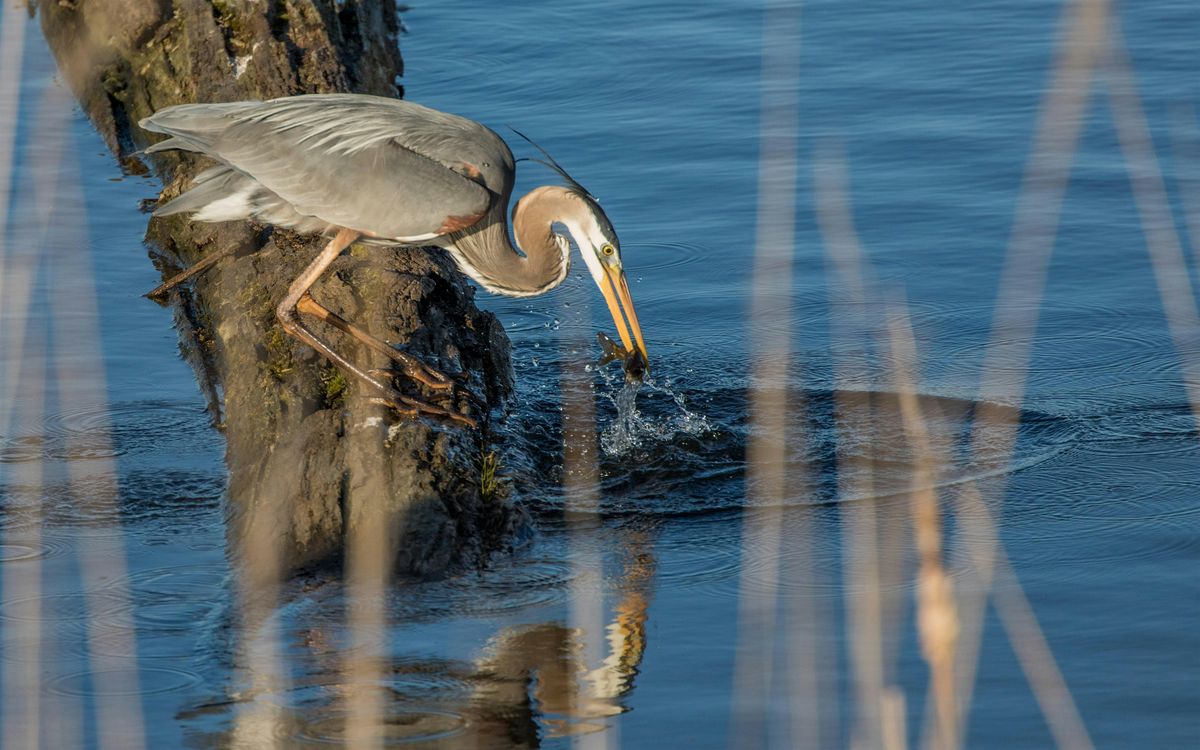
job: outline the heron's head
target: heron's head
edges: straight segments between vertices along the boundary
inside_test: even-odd
[[[640,355],[640,364],[626,358],[626,376],[636,373],[638,377],[648,369],[647,352],[629,290],[622,262],[619,241],[610,221],[594,196],[577,181],[543,148],[527,136],[514,129],[515,133],[532,145],[544,156],[545,160],[534,158],[529,159],[553,170],[567,182],[566,186],[544,186],[533,191],[527,198],[536,194],[548,198],[548,203],[554,204],[555,221],[565,225],[575,241],[592,277],[605,298],[627,356]]]
[[[574,200],[572,208],[562,219],[574,238],[585,263],[606,301],[625,350],[631,353],[635,351],[641,355],[643,370],[648,359],[645,345],[633,304],[623,266],[619,241],[610,221],[598,203],[585,192],[572,190]]]

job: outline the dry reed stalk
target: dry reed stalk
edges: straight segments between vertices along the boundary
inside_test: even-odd
[[[619,746],[619,726],[614,722],[597,731],[586,731],[598,727],[590,720],[617,713],[617,709],[588,682],[588,673],[603,666],[606,634],[604,615],[603,560],[595,546],[580,542],[599,517],[599,471],[594,392],[590,373],[574,352],[586,349],[586,343],[564,327],[561,342],[561,385],[563,409],[563,477],[572,571],[569,607],[569,624],[575,636],[578,651],[570,685],[569,703],[572,717],[579,723],[571,744],[578,748],[614,748]],[[590,318],[588,301],[576,300],[576,313]]]
[[[1019,406],[1023,400],[1030,355],[1046,274],[1090,88],[1093,70],[1104,52],[1110,0],[1075,0],[1063,8],[1065,36],[1058,51],[1053,77],[1042,100],[1033,147],[1027,161],[999,288],[998,300],[980,386],[980,402],[973,437],[973,455],[983,457],[986,445],[1002,444],[1001,455],[1011,456],[1015,444]],[[955,576],[968,584],[960,588],[959,609],[961,632],[956,670],[960,714],[958,724],[963,726],[971,704],[983,627],[983,617],[994,568],[995,533],[989,512],[972,487],[961,492],[956,507],[961,528],[972,531],[975,548],[957,556],[963,565]],[[997,498],[1003,490],[1003,480],[994,485]],[[990,405],[1008,403],[1003,409]]]
[[[11,192],[23,63],[24,36],[27,22],[12,3],[0,8],[0,214],[0,322],[7,363],[0,375],[0,435],[41,436],[47,377],[46,331],[42,330],[25,345],[29,327],[35,323],[29,314],[30,288],[42,258],[33,248],[19,254],[10,253],[8,245]],[[29,560],[8,562],[0,566],[0,576],[6,600],[5,610],[12,616],[0,631],[7,650],[20,648],[22,657],[6,659],[0,672],[0,747],[16,750],[33,750],[57,741],[78,743],[76,714],[78,707],[57,717],[52,709],[65,709],[68,698],[43,697],[42,664],[53,645],[45,636],[40,599],[43,581],[41,559],[36,556]],[[30,499],[29,526],[6,525],[2,538],[4,545],[26,544],[38,550],[42,543],[44,465],[40,453],[36,458],[9,464],[5,470],[5,484],[26,493]],[[48,216],[36,216],[37,234],[45,236]]]
[[[916,368],[917,356],[912,329],[906,313],[900,311],[892,316],[888,326],[892,367],[904,431],[915,458],[910,497],[911,517],[919,560],[917,579],[917,627],[923,656],[931,671],[931,685],[935,699],[936,725],[932,746],[938,750],[950,750],[959,747],[954,676],[954,664],[959,628],[952,581],[946,573],[942,559],[942,534],[941,513],[936,490],[938,462],[916,391],[915,381],[909,362]]]
[[[817,748],[838,745],[838,700],[821,700],[821,695],[830,695],[835,691],[837,662],[834,649],[819,647],[818,642],[827,636],[832,618],[829,604],[815,593],[820,587],[820,573],[811,554],[814,508],[802,507],[793,510],[783,540],[787,558],[793,562],[795,570],[808,574],[805,583],[787,597],[787,657],[788,721],[786,726],[778,727],[774,736],[784,737],[776,744],[780,746]]]
[[[1114,17],[1110,24],[1110,42],[1104,77],[1108,87],[1112,115],[1129,173],[1133,193],[1159,293],[1163,301],[1169,331],[1184,370],[1183,381],[1194,416],[1200,419],[1200,324],[1186,260],[1172,216],[1167,192],[1129,59],[1118,18]]]
[[[7,2],[0,5],[0,300],[4,299],[6,276],[5,265],[8,219],[10,204],[17,126],[19,115],[25,33],[29,23],[18,4]]]
[[[345,520],[346,534],[345,600],[350,643],[342,664],[346,683],[342,696],[346,706],[346,745],[353,750],[374,750],[389,744],[388,733],[391,693],[386,686],[390,659],[387,640],[388,624],[388,590],[392,580],[398,540],[404,538],[405,518],[393,512],[386,503],[371,502],[376,498],[387,498],[385,434],[376,429],[349,429],[345,438],[350,459]],[[360,368],[369,369],[374,365],[371,352],[362,350],[357,353]],[[384,407],[377,405],[365,421],[381,420],[386,416]]]
[[[387,589],[395,556],[392,541],[393,537],[385,518],[378,522],[350,524],[347,533],[346,596],[350,646],[346,655],[347,707],[346,745],[353,750],[373,750],[384,747],[389,707],[384,704],[387,693],[384,683],[388,661],[387,644]],[[380,432],[357,430],[348,439],[352,441],[382,441]],[[377,449],[366,455],[382,455]],[[365,494],[361,489],[357,493],[360,497]],[[386,490],[379,488],[380,497]]]
[[[66,465],[72,499],[86,510],[89,517],[110,519],[117,532],[108,538],[79,533],[76,547],[88,616],[89,658],[93,675],[95,720],[100,749],[140,750],[144,745],[144,723],[141,706],[132,596],[129,591],[123,536],[120,531],[116,461],[111,442],[111,426],[103,416],[98,427],[88,435],[86,448],[97,457],[87,462],[67,460]],[[47,163],[61,165],[46,182],[34,186],[41,213],[55,215],[44,251],[51,280],[47,286],[52,328],[52,380],[57,386],[57,402],[63,413],[108,415],[108,403],[91,256],[77,159],[71,147],[70,114],[73,102],[64,86],[51,86],[47,91],[38,133],[47,139]],[[68,455],[81,448],[79,435],[71,432],[66,439]],[[102,601],[116,603],[103,619],[95,615],[103,606]],[[63,204],[72,208],[64,213],[56,209]]]
[[[984,614],[994,580],[997,550],[999,543],[994,521],[975,482],[968,482],[953,492],[952,503],[959,542],[949,555],[952,579],[959,581],[955,591],[958,619],[958,633],[954,672],[958,713],[956,726],[967,728],[983,634]],[[937,703],[931,683],[926,712],[926,728],[934,726],[933,708]],[[928,732],[923,735],[932,742]]]
[[[751,317],[753,369],[749,397],[751,427],[747,448],[747,506],[744,515],[739,590],[738,636],[730,745],[745,749],[762,745],[764,732],[779,733],[770,726],[773,697],[779,567],[784,503],[792,490],[803,486],[802,478],[787,475],[789,408],[790,307],[797,168],[799,40],[800,14],[798,5],[772,5],[764,11],[758,203]],[[789,648],[793,666],[788,677],[791,744],[798,747],[820,747],[819,695],[815,665],[817,661],[811,621],[801,620],[800,627],[793,627]],[[803,550],[807,542],[804,527],[793,528],[788,540]],[[770,336],[762,334],[768,323],[773,324]],[[809,619],[811,610],[796,613]],[[748,585],[757,578],[761,585]]]
[[[1087,62],[1093,67],[1104,42],[1099,34],[1108,33],[1106,79],[1108,84],[1113,117],[1130,172],[1131,182],[1160,294],[1163,299],[1170,332],[1185,369],[1185,383],[1193,413],[1200,416],[1200,392],[1197,380],[1196,340],[1200,327],[1183,250],[1175,231],[1164,185],[1116,17],[1109,17],[1103,4],[1092,5],[1089,48],[1095,51]],[[1092,748],[1091,740],[1027,600],[1001,547],[997,546],[996,573],[1005,585],[993,592],[997,608],[1058,746],[1076,749]],[[979,498],[977,513],[989,513]]]
[[[846,619],[855,687],[855,721],[851,747],[876,748],[885,746],[885,737],[899,738],[903,748],[903,731],[897,731],[896,721],[904,722],[885,706],[889,689],[886,684],[887,640],[884,624],[899,618],[885,619],[885,612],[896,610],[895,601],[886,601],[884,581],[885,571],[901,572],[904,562],[894,554],[901,546],[883,542],[895,539],[896,525],[889,514],[881,516],[875,500],[849,501],[838,504],[843,519],[843,543],[850,614]],[[846,163],[840,152],[828,147],[816,159],[816,194],[818,223],[824,239],[829,262],[847,294],[832,304],[833,341],[854,342],[860,354],[870,345],[872,328],[878,324],[864,313],[870,273],[851,217]],[[837,412],[845,418],[855,414],[863,418],[858,425],[844,425],[845,430],[872,426],[876,417],[867,384],[870,380],[864,357],[856,361],[852,355],[839,359],[835,348],[835,387]],[[874,450],[845,452],[838,441],[839,494],[842,499],[874,496]]]
[[[880,747],[884,750],[905,750],[907,744],[906,701],[904,693],[897,687],[886,687],[881,702],[881,723],[883,730]]]
[[[1172,110],[1172,152],[1176,165],[1176,173],[1177,193],[1180,197],[1194,262],[1200,263],[1200,189],[1197,185],[1196,170],[1200,168],[1200,144],[1196,143],[1200,135],[1194,107],[1186,111],[1181,107],[1177,107]],[[1185,140],[1185,132],[1191,142],[1190,146]]]
[[[1057,746],[1066,750],[1093,750],[1093,745],[1066,683],[1026,596],[1001,545],[998,551],[996,566],[997,586],[993,593],[994,604],[1016,654]]]
[[[31,276],[28,269],[10,269],[9,219],[17,127],[19,119],[25,33],[28,23],[17,4],[4,2],[0,7],[0,303],[9,314],[1,321],[4,346],[18,355],[22,350]],[[20,363],[20,355],[10,360],[10,368],[0,380],[0,426],[8,424],[10,407],[14,404],[18,377],[15,363]]]
[[[918,582],[918,627],[924,655],[931,668],[937,732],[927,734],[928,744],[936,748],[960,747],[962,740],[952,723],[956,715],[953,672],[955,644],[959,637],[952,579],[946,576],[941,560],[940,513],[933,488],[937,482],[933,468],[948,461],[930,440],[913,386],[915,382],[903,362],[916,360],[912,334],[906,316],[897,316],[892,325],[894,365],[905,428],[916,447],[918,470],[913,483],[913,517],[921,560]],[[987,530],[972,548],[977,566],[988,565],[1002,585],[992,589],[992,598],[1033,692],[1059,747],[1083,750],[1093,746],[1043,634],[995,532],[995,522],[973,482],[966,483],[955,508],[960,518],[971,518],[974,531]]]
[[[969,481],[962,489],[955,504],[961,534],[977,538],[968,551],[974,557],[965,563],[985,572],[991,598],[1036,699],[1058,746],[1075,750],[1087,750],[1093,747],[1085,727],[1042,631],[995,531],[995,520],[974,483]],[[964,518],[971,525],[962,529]],[[964,597],[959,594],[959,611]],[[982,592],[982,597],[986,600],[988,592]],[[964,663],[960,655],[958,664]]]
[[[275,730],[281,723],[282,709],[268,696],[286,689],[287,680],[279,650],[278,624],[274,617],[280,594],[281,560],[275,523],[263,523],[260,517],[260,523],[252,524],[235,564],[235,571],[240,657],[236,661],[242,673],[239,691],[249,698],[236,705],[231,732],[230,746],[236,750],[280,747],[279,732]],[[279,508],[280,502],[264,503],[264,507]]]
[[[6,601],[4,609],[9,618],[0,632],[8,656],[0,673],[0,746],[8,750],[34,750],[49,745],[41,732],[43,717],[49,719],[42,701],[42,660],[49,645],[43,629],[41,605],[42,585],[42,563],[38,556],[25,560],[7,561],[0,565],[0,576]],[[45,337],[34,336],[25,351],[17,353],[18,382],[13,385],[16,399],[0,428],[4,435],[38,436],[43,428],[44,390],[47,373]],[[27,545],[37,550],[42,544],[42,521],[43,461],[39,457],[8,464],[5,468],[5,486],[30,497],[31,506],[27,509],[31,522],[27,527],[14,523],[5,527],[1,538],[3,545]],[[0,316],[8,317],[12,312],[0,297]],[[13,658],[10,651],[20,648],[21,658]],[[19,319],[31,322],[21,313]]]

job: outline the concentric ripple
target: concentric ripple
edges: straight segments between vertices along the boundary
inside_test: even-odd
[[[745,447],[749,430],[744,390],[729,387],[706,392],[645,388],[637,397],[632,439],[626,438],[621,451],[608,450],[599,458],[604,514],[674,515],[737,509],[745,504]],[[796,391],[792,393],[786,474],[790,479],[786,505],[810,505],[903,495],[911,490],[916,458],[900,414],[898,396],[886,391]],[[941,487],[1027,469],[1064,451],[1083,439],[1080,420],[1030,410],[1020,411],[991,403],[985,411],[976,401],[922,394],[918,399],[939,467],[936,485]],[[557,412],[543,413],[521,425],[535,465],[556,465],[561,432],[554,422]],[[615,408],[600,413],[601,425],[610,430]],[[524,489],[547,501],[545,486]],[[558,478],[541,473],[542,479],[554,482]],[[1016,424],[1015,436],[1007,425]]]
[[[50,594],[42,596],[8,600],[0,603],[0,620],[13,620],[59,624],[70,623],[84,628],[89,620],[106,622],[132,607],[130,600],[115,591],[102,590],[86,594],[79,592]]]
[[[33,542],[0,542],[0,564],[37,560],[60,555],[68,548],[65,541],[49,536],[43,536],[40,540]]]
[[[8,436],[0,441],[0,464],[36,460],[66,461],[114,458],[133,454],[161,459],[163,455],[186,456],[191,454],[208,455],[212,452],[211,440],[208,435],[209,419],[204,410],[193,403],[144,400],[89,406],[78,411],[47,414],[42,421],[39,434]]]
[[[62,695],[81,696],[90,696],[102,694],[131,697],[153,695],[185,690],[199,683],[201,678],[193,672],[162,667],[145,667],[138,669],[137,689],[127,690],[118,686],[124,684],[123,673],[85,671],[61,676],[50,683],[49,688],[52,692]],[[114,681],[113,677],[123,678]]]
[[[622,244],[622,251],[626,258],[637,258],[635,270],[637,274],[648,271],[684,267],[703,261],[712,251],[704,246],[680,242],[627,242]]]
[[[461,733],[467,725],[467,718],[461,714],[442,709],[422,708],[405,705],[392,707],[383,713],[380,725],[365,728],[374,741],[386,747],[427,742],[449,738]],[[301,718],[297,739],[304,741],[343,746],[349,738],[348,725],[351,719],[349,713],[331,712],[311,719],[307,714]],[[363,727],[356,727],[356,733],[364,731]]]
[[[406,591],[396,597],[396,603],[402,611],[415,607],[425,612],[452,612],[456,614],[477,616],[494,615],[565,601],[574,573],[569,562],[561,559],[519,557],[511,561],[499,563],[477,572],[464,574],[442,581],[428,583]]]

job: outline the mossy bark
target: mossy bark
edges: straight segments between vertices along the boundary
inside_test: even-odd
[[[481,560],[492,550],[505,545],[521,516],[503,502],[481,496],[479,461],[485,442],[484,432],[423,421],[399,420],[369,400],[372,393],[340,378],[311,350],[283,334],[273,312],[292,279],[310,262],[324,241],[246,223],[202,224],[171,216],[150,221],[147,239],[165,275],[224,248],[237,250],[173,297],[183,347],[225,428],[227,442],[229,539],[235,553],[246,539],[269,540],[287,571],[336,562],[357,524],[384,524],[398,572],[425,575]],[[190,154],[156,153],[148,163],[136,152],[151,140],[135,123],[158,109],[181,102],[262,99],[295,94],[344,91],[400,96],[399,8],[390,0],[40,0],[42,30],[83,109],[127,171],[162,175],[165,199],[184,190],[206,161]],[[467,373],[467,385],[493,409],[502,409],[513,388],[508,340],[495,317],[474,307],[472,289],[445,255],[436,250],[356,248],[339,259],[313,290],[318,302],[441,369]],[[388,359],[357,346],[335,330],[320,331],[365,368],[386,368]],[[462,397],[442,403],[465,412],[472,408]],[[402,388],[426,399],[436,397],[398,381]],[[472,412],[487,427],[488,413]]]

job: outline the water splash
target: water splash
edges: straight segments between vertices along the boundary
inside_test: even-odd
[[[705,415],[689,410],[682,394],[673,390],[669,378],[660,383],[650,378],[640,382],[624,382],[618,391],[608,387],[604,392],[605,396],[615,407],[617,413],[600,434],[600,443],[605,455],[612,457],[622,456],[649,443],[667,441],[679,434],[696,435],[709,431],[711,427]],[[644,388],[646,392],[647,413],[638,409],[637,396]],[[617,379],[608,370],[599,369],[608,386],[612,386]]]

